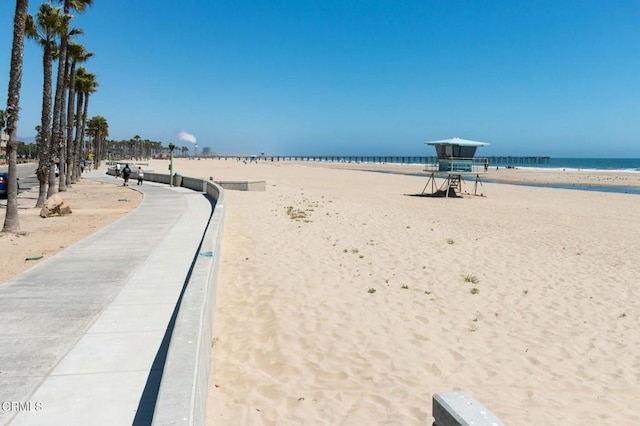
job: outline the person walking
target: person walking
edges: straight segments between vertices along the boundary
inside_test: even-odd
[[[140,166],[139,167],[137,173],[137,185],[142,185],[144,177],[144,173]]]
[[[121,167],[119,163],[117,163],[115,169],[115,176],[116,178],[120,176],[121,168]]]
[[[124,181],[123,186],[128,186],[128,181],[131,174],[131,170],[128,164],[127,163],[122,171],[122,173]]]

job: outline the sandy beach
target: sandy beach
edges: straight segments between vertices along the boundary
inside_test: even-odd
[[[640,414],[635,404],[640,398],[640,345],[638,288],[640,248],[639,196],[633,195],[484,183],[485,196],[450,199],[415,197],[424,188],[426,177],[354,171],[354,165],[283,163],[245,164],[231,160],[176,160],[176,169],[187,175],[219,180],[266,179],[266,192],[226,192],[226,215],[214,335],[211,388],[208,404],[209,425],[302,424],[431,424],[432,394],[452,390],[467,390],[507,424],[639,424]],[[494,173],[528,181],[607,182],[623,181],[637,186],[638,174],[598,174],[501,170]]]
[[[639,318],[640,196],[634,195],[483,183],[483,195],[451,199],[419,197],[427,177],[351,170],[357,168],[389,170],[399,167],[326,163],[244,163],[231,160],[175,160],[175,169],[184,175],[218,180],[265,179],[265,192],[225,191],[226,214],[214,333],[211,386],[208,403],[208,425],[378,424],[431,425],[432,394],[452,390],[468,390],[506,424],[600,424],[633,425],[640,423],[640,332],[636,324]],[[31,265],[23,259],[30,254],[53,254],[130,211],[139,202],[133,190],[84,180],[66,194],[75,213],[65,218],[40,219],[28,205],[36,194],[24,193],[21,224],[26,235],[0,237],[4,254],[2,281]],[[639,174],[502,170],[488,174],[487,181],[507,176],[514,181],[619,182],[640,187]],[[148,169],[166,171],[168,161],[151,161]],[[5,251],[18,251],[18,257],[8,258]]]

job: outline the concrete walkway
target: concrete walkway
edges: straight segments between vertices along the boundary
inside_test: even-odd
[[[139,207],[125,217],[48,259],[0,286],[0,424],[25,425],[67,425],[76,424],[107,425],[148,424],[153,414],[154,402],[153,393],[162,373],[162,355],[159,351],[180,294],[187,280],[212,210],[212,204],[203,194],[186,189],[148,182],[138,187],[132,179],[132,188],[145,194]],[[122,181],[102,172],[90,172],[90,178],[121,185]]]

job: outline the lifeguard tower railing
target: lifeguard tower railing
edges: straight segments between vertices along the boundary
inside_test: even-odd
[[[433,173],[437,172],[460,175],[469,174],[476,174],[485,173],[488,166],[488,158],[484,157],[463,158],[459,157],[452,157],[448,158],[438,158],[436,163],[426,164],[424,171]]]

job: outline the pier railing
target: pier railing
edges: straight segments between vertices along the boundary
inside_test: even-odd
[[[436,156],[325,156],[286,156],[264,155],[254,156],[240,155],[228,155],[230,156],[217,155],[212,158],[227,160],[239,160],[248,162],[255,161],[268,161],[272,162],[289,161],[332,162],[350,163],[405,164],[419,164],[423,165],[436,163],[438,160]],[[519,165],[532,164],[548,164],[551,158],[547,156],[488,156],[490,166],[521,164]]]

